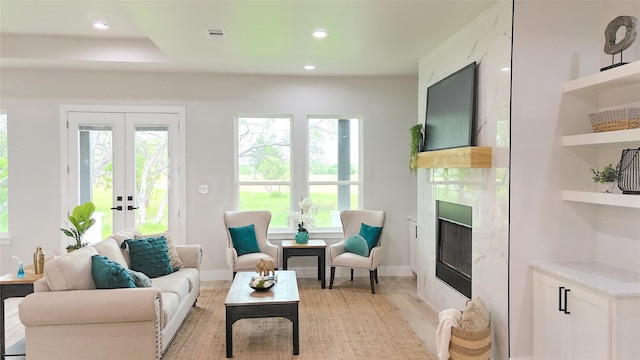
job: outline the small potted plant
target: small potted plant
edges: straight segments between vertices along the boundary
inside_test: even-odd
[[[318,214],[318,206],[314,204],[310,198],[305,198],[299,202],[300,211],[291,213],[288,218],[288,222],[290,226],[296,224],[298,229],[295,238],[296,243],[305,244],[309,241],[308,227],[313,227],[315,223],[314,215]]]
[[[417,171],[417,154],[420,152],[422,144],[422,131],[423,127],[422,124],[416,124],[410,128],[411,139],[410,150],[410,170],[414,175]]]
[[[617,169],[612,166],[612,163],[604,167],[602,171],[599,171],[593,168],[591,170],[593,174],[593,181],[599,184],[605,184],[602,188],[602,192],[608,193],[612,192],[616,182],[620,179],[620,174]]]
[[[86,202],[86,203],[76,206],[68,217],[68,220],[64,221],[66,228],[61,228],[61,231],[66,235],[74,239],[75,243],[67,246],[66,248],[68,252],[81,248],[87,245],[82,239],[87,230],[97,222],[92,217],[95,210],[95,205],[91,202]]]

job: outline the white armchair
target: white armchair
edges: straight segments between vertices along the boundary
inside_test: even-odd
[[[336,267],[347,267],[351,268],[351,281],[353,281],[353,269],[356,268],[368,269],[370,274],[371,293],[375,295],[375,287],[374,282],[378,284],[377,268],[383,260],[382,235],[377,245],[371,249],[368,257],[345,251],[345,242],[350,236],[359,234],[362,223],[381,228],[384,224],[385,215],[383,211],[375,210],[343,210],[340,214],[343,230],[342,240],[335,244],[329,246],[329,252],[331,267],[330,283],[329,288],[332,289],[334,280]]]
[[[271,211],[229,211],[224,213],[224,220],[228,243],[226,254],[227,262],[232,271],[234,278],[238,271],[249,270],[255,270],[256,264],[260,259],[267,259],[272,260],[276,268],[279,266],[279,247],[270,243],[267,237],[268,229],[271,218]],[[233,244],[229,228],[246,226],[254,224],[256,238],[260,252],[249,253],[239,256]]]

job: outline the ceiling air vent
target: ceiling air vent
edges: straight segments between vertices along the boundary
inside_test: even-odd
[[[225,36],[225,30],[223,29],[212,28],[208,28],[207,31],[209,38],[216,39],[223,39]]]

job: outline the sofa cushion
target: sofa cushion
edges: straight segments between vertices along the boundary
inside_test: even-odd
[[[153,278],[171,273],[175,270],[171,267],[167,246],[166,239],[162,236],[157,238],[131,239],[125,240],[121,246],[129,249],[130,263],[130,269],[142,272],[149,277]]]
[[[135,237],[136,235],[140,235],[140,231],[135,228],[129,228],[113,234],[108,237],[114,239],[117,243],[120,248],[125,240],[136,238]],[[130,266],[129,251],[125,249],[122,253],[129,267]]]
[[[187,278],[189,285],[189,293],[197,286],[199,286],[200,278],[200,274],[198,269],[194,268],[186,268],[186,267],[181,269],[171,274],[165,276],[170,277],[178,277]]]
[[[179,296],[172,292],[161,292],[162,304],[162,308],[163,312],[161,321],[163,329],[169,322],[176,313],[180,305],[180,301]]]
[[[167,246],[169,255],[171,261],[171,265],[174,269],[176,268],[180,268],[184,267],[184,265],[180,258],[180,257],[174,245],[168,232],[162,232],[164,233],[150,234],[145,234],[135,235],[135,238],[156,238],[162,236],[164,236],[167,242]]]
[[[181,301],[186,298],[190,290],[189,282],[187,278],[180,276],[172,276],[173,274],[160,277],[151,279],[153,286],[160,289],[162,293],[168,292],[176,294]]]
[[[93,247],[85,247],[66,254],[60,257],[49,260],[46,264],[46,278],[47,284],[52,291],[79,290],[87,290],[96,288],[92,275],[92,263],[91,256],[98,255],[97,250]]]
[[[129,274],[128,270],[118,263],[109,259],[105,256],[99,255],[92,255],[92,276],[97,289],[131,288],[136,288],[133,277]]]
[[[96,249],[98,254],[106,257],[111,260],[116,262],[128,269],[128,264],[118,244],[115,239],[111,238],[106,238],[106,239],[92,245],[90,245]]]
[[[133,279],[134,283],[136,287],[151,287],[153,286],[151,281],[149,277],[143,273],[129,269],[127,269],[127,270]]]

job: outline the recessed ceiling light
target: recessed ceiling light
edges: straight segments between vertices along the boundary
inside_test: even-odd
[[[318,29],[319,30],[315,30],[312,34],[315,38],[321,39],[326,37],[328,33],[327,32],[326,30]]]
[[[99,21],[92,24],[95,29],[101,30],[105,30],[110,28],[110,27],[107,23]]]
[[[304,69],[309,70],[313,70],[315,69],[315,65],[307,64],[309,65],[305,65],[304,68]]]

